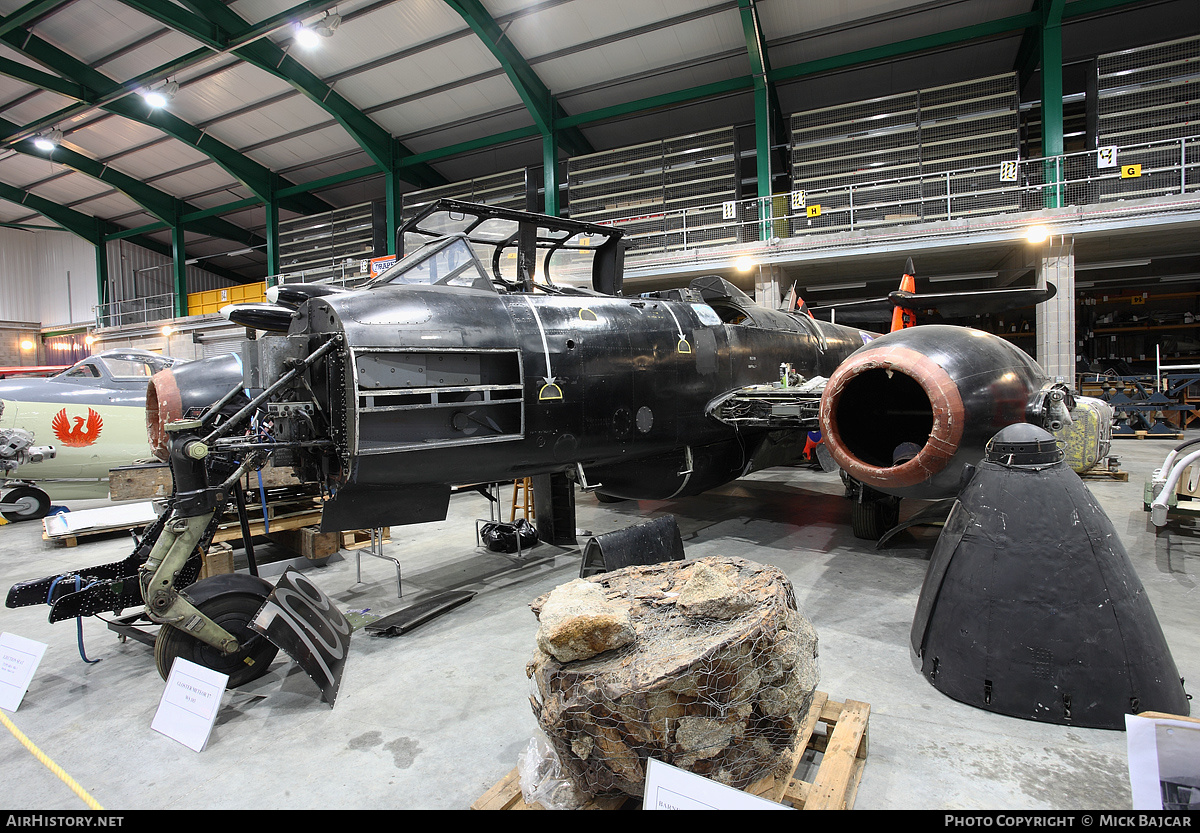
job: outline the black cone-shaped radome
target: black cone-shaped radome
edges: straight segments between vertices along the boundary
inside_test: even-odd
[[[1188,699],[1158,621],[1138,577],[1107,516],[1077,474],[1054,452],[1051,434],[1026,424],[1019,435],[999,432],[989,447],[989,453],[960,495],[937,542],[921,592],[910,638],[921,661],[922,674],[942,693],[976,707],[1016,717],[1083,727],[1123,729],[1125,714],[1152,711],[1188,715]]]

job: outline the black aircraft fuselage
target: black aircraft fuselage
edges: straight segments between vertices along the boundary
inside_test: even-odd
[[[165,425],[205,408],[240,383],[258,411],[256,435],[270,448],[273,462],[329,489],[322,528],[349,529],[441,520],[453,488],[567,473],[585,488],[617,498],[666,499],[700,493],[760,469],[797,461],[818,428],[832,459],[854,482],[892,496],[930,498],[954,495],[963,467],[978,460],[989,437],[1012,422],[1041,419],[1035,403],[1047,380],[1031,357],[1002,339],[974,329],[937,325],[908,328],[884,335],[814,319],[803,311],[768,309],[717,275],[695,279],[689,287],[630,296],[621,295],[619,231],[560,219],[442,201],[406,225],[433,238],[383,274],[358,288],[286,283],[270,293],[270,305],[232,305],[225,314],[258,335],[246,342],[242,365],[223,359],[191,363],[155,377],[148,393],[148,423],[165,460]],[[593,289],[505,278],[510,263],[519,264],[514,277],[591,257]]]
[[[697,493],[743,474],[754,450],[736,428],[711,416],[710,407],[720,394],[781,381],[781,365],[799,369],[807,376],[826,376],[872,336],[855,329],[761,308],[725,282],[710,283],[709,304],[696,289],[691,300],[500,294],[481,288],[404,286],[328,297],[308,303],[307,321],[296,329],[315,337],[344,336],[351,354],[344,417],[333,426],[354,462],[343,474],[345,486],[428,483],[431,474],[444,483],[498,482],[580,465],[593,486],[620,497],[661,498]],[[813,406],[810,427],[818,426]]]
[[[305,379],[271,399],[276,439],[298,442],[329,438],[333,444],[299,452],[287,459],[311,479],[325,479],[333,494],[324,511],[326,528],[400,524],[441,518],[452,486],[510,481],[528,476],[570,471],[587,486],[614,497],[661,499],[700,493],[757,469],[798,458],[807,432],[818,428],[820,387],[801,395],[782,381],[827,376],[876,334],[760,306],[722,278],[703,278],[688,288],[639,297],[613,297],[590,292],[503,294],[481,281],[468,286],[394,283],[309,298],[292,313],[287,335],[259,335],[245,361],[262,386],[331,338],[338,346],[311,367]],[[206,376],[210,403],[214,367],[202,362],[176,369],[169,386],[184,391],[202,387],[196,380]]]

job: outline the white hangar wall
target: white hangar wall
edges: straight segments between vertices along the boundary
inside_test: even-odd
[[[76,235],[65,232],[37,232],[0,228],[0,320],[38,323],[43,327],[50,327],[91,323],[94,319],[93,309],[97,302],[95,248]]]

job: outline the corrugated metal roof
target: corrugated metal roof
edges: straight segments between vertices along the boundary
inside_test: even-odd
[[[65,147],[194,208],[212,208],[254,196],[271,173],[294,185],[361,170],[360,180],[325,186],[318,196],[330,207],[384,197],[384,178],[375,161],[393,139],[409,152],[427,153],[479,141],[471,152],[431,159],[424,170],[445,182],[543,163],[537,120],[505,69],[525,75],[536,101],[548,95],[571,116],[733,79],[748,81],[752,71],[742,9],[757,10],[772,68],[786,67],[1025,14],[1037,7],[1033,0],[845,0],[830,4],[772,0],[349,0],[337,3],[294,0],[189,0],[180,4],[131,0],[72,0],[42,4],[40,15],[12,24],[10,15],[27,10],[27,0],[0,1],[0,182],[129,229],[152,223],[154,215],[114,184],[30,153],[20,142],[37,130],[62,129]],[[964,78],[1013,70],[1022,38],[1020,28],[995,35],[968,51],[951,46],[894,61],[895,73],[860,68],[779,84],[784,108],[853,100],[927,85],[929,78]],[[742,89],[582,123],[578,135],[596,150],[754,119],[748,83]],[[1141,44],[1156,26],[1173,37],[1200,31],[1196,4],[1176,0],[1111,4],[1079,0],[1066,5],[1112,18],[1100,43],[1091,24],[1088,43],[1063,42],[1069,57]],[[340,14],[341,25],[314,50],[303,50],[295,40],[295,24],[323,19],[326,12]],[[168,108],[172,123],[140,104],[135,93],[171,79],[180,85]],[[207,233],[189,236],[189,255],[207,257],[245,246]],[[34,209],[0,199],[0,222],[46,222]],[[261,235],[265,212],[260,208],[230,212],[223,219]],[[264,260],[260,253],[240,260],[247,278],[261,277]],[[493,49],[470,24],[497,37],[509,52]],[[228,172],[241,156],[253,163],[251,171]],[[512,131],[522,131],[501,145],[486,140]],[[221,147],[194,147],[199,135]]]

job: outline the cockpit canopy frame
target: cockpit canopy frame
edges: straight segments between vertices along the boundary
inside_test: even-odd
[[[452,235],[460,236],[468,241],[482,262],[490,266],[489,280],[508,291],[533,292],[535,285],[555,290],[555,273],[569,266],[572,272],[582,269],[590,280],[592,290],[607,295],[619,295],[621,291],[625,245],[622,230],[612,227],[456,200],[440,199],[422,207],[397,230],[396,251],[399,259],[394,269],[421,247]]]

